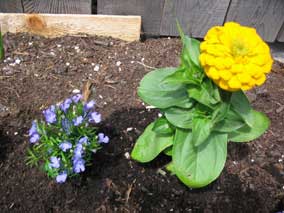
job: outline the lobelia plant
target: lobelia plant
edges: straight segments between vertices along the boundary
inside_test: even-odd
[[[253,28],[245,27],[231,21],[223,26],[215,26],[209,30],[202,43],[197,40],[184,35],[179,24],[178,26],[183,44],[181,56],[181,65],[177,68],[163,68],[148,73],[141,81],[138,90],[138,94],[142,100],[148,104],[160,109],[162,116],[149,125],[138,139],[131,153],[133,159],[143,163],[151,161],[161,153],[171,156],[172,160],[165,168],[178,177],[183,183],[192,188],[204,187],[216,179],[220,174],[224,167],[227,155],[227,142],[249,142],[259,137],[268,129],[270,121],[264,114],[253,109],[243,91],[263,84],[266,79],[265,74],[269,73],[273,62],[268,45],[264,42]]]
[[[43,112],[46,121],[33,121],[31,129],[29,130],[30,142],[32,145],[28,152],[27,164],[39,166],[39,162],[43,167],[43,169],[49,177],[56,179],[56,182],[61,183],[65,182],[68,176],[71,177],[78,175],[80,173],[85,171],[85,166],[91,164],[91,155],[101,148],[101,144],[108,143],[110,138],[102,133],[97,133],[97,129],[91,125],[101,122],[101,116],[98,112],[94,111],[95,104],[94,100],[84,103],[81,94],[77,94],[72,97],[67,99],[60,104],[51,106]]]

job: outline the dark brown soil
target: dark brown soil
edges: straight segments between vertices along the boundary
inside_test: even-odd
[[[158,111],[146,109],[135,93],[138,85],[142,77],[154,67],[177,66],[179,61],[180,41],[176,39],[150,39],[143,42],[126,43],[110,39],[91,37],[71,37],[48,39],[23,34],[11,35],[5,37],[6,60],[0,64],[0,204],[0,212],[150,212],[275,212],[284,209],[284,65],[276,64],[266,83],[263,87],[251,92],[250,96],[255,108],[266,113],[271,118],[271,127],[262,137],[252,143],[244,144],[229,143],[229,154],[225,169],[217,181],[205,188],[196,190],[189,189],[179,182],[177,178],[165,173],[164,165],[170,160],[163,155],[149,164],[142,165],[127,158],[136,140],[148,123],[158,116]],[[85,174],[62,185],[57,184],[37,168],[31,168],[25,165],[26,150],[29,145],[27,135],[32,120],[40,118],[42,109],[69,96],[74,89],[80,89],[87,78],[95,84],[98,106],[104,117],[104,121],[101,127],[111,138],[111,143],[94,156],[93,166],[87,169]],[[93,71],[96,64],[100,65],[99,71]],[[117,62],[122,62],[119,67]]]

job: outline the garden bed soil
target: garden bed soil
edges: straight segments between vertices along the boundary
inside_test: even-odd
[[[146,109],[136,93],[138,84],[142,77],[154,67],[178,66],[181,44],[179,39],[162,38],[130,43],[101,37],[68,37],[49,39],[23,34],[7,34],[5,38],[6,60],[0,64],[0,212],[147,212],[274,212],[284,208],[284,65],[275,62],[273,70],[264,86],[250,92],[249,96],[255,108],[266,113],[271,120],[271,127],[262,137],[250,143],[230,143],[228,147],[228,157],[225,168],[218,180],[203,189],[189,189],[176,178],[165,172],[164,166],[169,162],[169,158],[162,155],[149,164],[140,164],[128,158],[136,140],[146,126],[158,116],[158,110]],[[99,127],[110,136],[111,142],[96,154],[93,159],[93,164],[84,174],[61,185],[50,179],[38,168],[31,168],[25,164],[26,152],[29,145],[27,133],[33,119],[41,119],[41,110],[68,97],[74,89],[80,89],[88,79],[94,84],[97,109],[103,114],[103,122]]]

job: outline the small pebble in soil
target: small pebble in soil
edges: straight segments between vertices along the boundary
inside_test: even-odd
[[[281,158],[284,158],[284,155],[281,155]]]
[[[33,42],[28,42],[28,45],[31,46],[33,45]]]
[[[252,164],[255,160],[253,159],[251,159]]]
[[[146,106],[146,109],[155,109],[157,107],[153,106],[149,105],[151,106]]]
[[[59,49],[62,45],[61,44],[57,44],[57,46]]]
[[[101,95],[98,96],[100,97],[98,98],[103,99],[103,96]]]
[[[135,61],[131,61],[131,64],[135,63],[133,62]]]
[[[122,70],[120,66],[118,70],[119,70],[120,73]]]
[[[120,66],[122,63],[119,61],[117,61],[116,64],[116,66]]]
[[[91,63],[92,66],[95,66],[95,63]]]
[[[9,66],[15,66],[15,63],[10,63]]]
[[[20,64],[21,62],[21,60],[17,58],[15,61],[15,64]]]
[[[56,54],[55,53],[51,51],[50,54],[50,55],[55,56]]]
[[[34,75],[35,77],[39,77],[39,76],[36,72]]]
[[[15,137],[17,134],[18,136],[18,132],[14,132]]]
[[[162,114],[160,113],[158,113],[158,117],[162,117]]]
[[[236,165],[237,165],[237,161],[233,161],[233,164]]]
[[[101,67],[97,64],[94,68],[94,71],[98,72],[100,68]]]
[[[128,132],[132,131],[133,129],[133,127],[129,127],[125,130]]]
[[[278,161],[279,163],[283,161],[283,159],[278,159]]]
[[[107,105],[107,102],[102,103],[105,105]]]
[[[66,66],[70,66],[70,63],[68,62],[66,62]]]
[[[160,168],[157,170],[157,173],[162,175],[163,176],[167,175],[166,174],[166,172]]]
[[[130,155],[129,152],[126,152],[124,155],[126,159],[130,159]]]
[[[145,58],[143,58],[142,57],[141,62],[144,62]]]
[[[80,90],[79,89],[75,89],[71,92],[75,94],[80,93]]]
[[[75,50],[79,50],[79,46],[75,46],[74,48]]]

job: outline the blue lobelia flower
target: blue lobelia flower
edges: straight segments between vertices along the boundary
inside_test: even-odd
[[[60,106],[60,109],[64,112],[66,113],[68,109],[69,109],[71,104],[72,104],[72,100],[70,98],[66,99]]]
[[[80,143],[78,143],[75,148],[74,151],[73,160],[75,160],[81,158],[82,158],[83,152],[84,152],[83,147],[84,146]]]
[[[56,169],[60,167],[60,158],[58,158],[53,156],[51,157],[50,158],[50,163],[49,164],[51,168],[56,168]]]
[[[64,171],[60,173],[59,173],[56,178],[56,182],[59,183],[64,183],[66,181],[67,177],[67,173],[68,172]]]
[[[85,136],[81,138],[80,138],[78,142],[80,144],[85,145],[89,144],[88,139],[89,138]]]
[[[98,136],[98,142],[101,143],[109,143],[109,137],[104,135],[104,133],[99,133]]]
[[[92,100],[90,101],[84,105],[84,111],[88,111],[94,108],[95,104],[95,102],[96,101]]]
[[[92,112],[90,115],[89,122],[94,123],[100,123],[101,121],[101,114],[97,112]]]
[[[78,125],[82,124],[83,120],[84,120],[83,117],[84,116],[78,116],[78,117],[73,119],[74,126],[80,126]]]
[[[84,172],[85,170],[85,162],[84,160],[80,158],[81,159],[77,159],[73,160],[73,169],[75,173],[77,173]]]
[[[77,94],[75,95],[71,98],[74,103],[78,103],[82,98],[82,95],[81,94]]]
[[[66,141],[63,142],[59,144],[59,148],[64,152],[65,152],[70,149],[72,148],[72,144],[70,142]]]
[[[68,136],[71,132],[72,122],[68,119],[67,118],[63,118],[62,121],[62,127],[63,129],[66,133]]]
[[[30,143],[34,144],[35,143],[39,141],[40,137],[41,136],[37,133],[33,133],[30,138]]]
[[[57,121],[56,116],[56,110],[54,105],[51,106],[51,107],[43,111],[44,117],[45,115],[46,122],[51,124],[56,122]]]
[[[29,136],[31,136],[35,133],[39,133],[37,131],[37,125],[35,121],[33,121],[32,124],[32,126],[29,130]]]

